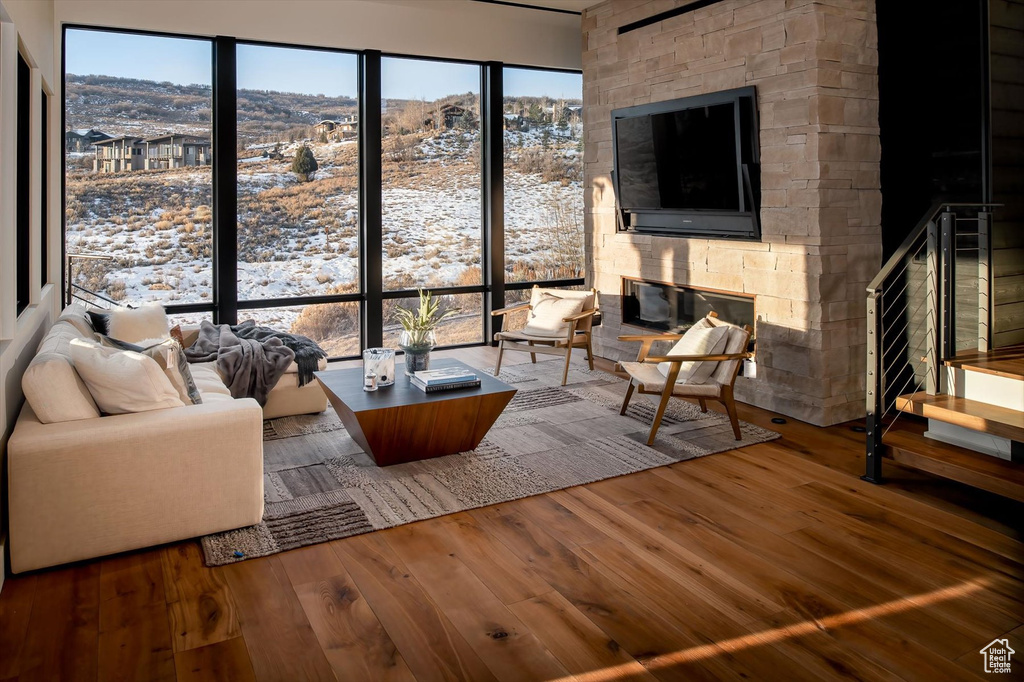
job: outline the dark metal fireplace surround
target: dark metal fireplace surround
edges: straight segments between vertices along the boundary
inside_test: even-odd
[[[621,302],[622,324],[656,331],[676,333],[683,332],[712,311],[717,313],[720,319],[737,325],[755,327],[755,299],[753,295],[699,288],[654,281],[623,277],[621,281]]]

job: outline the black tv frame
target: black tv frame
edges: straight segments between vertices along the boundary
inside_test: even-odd
[[[612,180],[617,202],[619,195],[617,125],[619,120],[666,113],[727,103],[734,103],[736,164],[739,190],[739,211],[701,209],[642,209],[618,208],[619,230],[667,236],[751,240],[760,241],[760,169],[758,109],[755,85],[742,88],[613,110],[611,114],[613,139],[613,164]]]

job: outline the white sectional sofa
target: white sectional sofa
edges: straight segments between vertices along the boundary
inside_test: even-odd
[[[263,515],[263,419],[326,410],[327,400],[316,381],[299,389],[294,364],[273,390],[263,410],[254,399],[233,399],[211,363],[190,365],[203,403],[128,414],[102,416],[71,360],[70,340],[94,334],[80,305],[67,309],[42,341],[22,380],[26,401],[7,446],[11,569],[16,573],[255,524]]]

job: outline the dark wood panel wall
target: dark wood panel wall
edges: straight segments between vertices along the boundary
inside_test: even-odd
[[[990,0],[991,79],[993,192],[995,201],[1005,205],[995,212],[993,235],[995,278],[994,282],[995,296],[994,345],[998,347],[1024,342],[1024,0]]]

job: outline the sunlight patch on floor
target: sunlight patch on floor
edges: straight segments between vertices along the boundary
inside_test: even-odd
[[[912,595],[876,605],[783,626],[713,643],[673,652],[642,661],[647,670],[655,670],[693,663],[718,656],[722,654],[765,645],[818,632],[873,620],[946,601],[963,598],[988,587],[990,581],[981,578],[956,585],[917,595]],[[636,672],[635,667],[623,664],[576,675],[573,679],[582,679],[593,682],[627,679]]]

